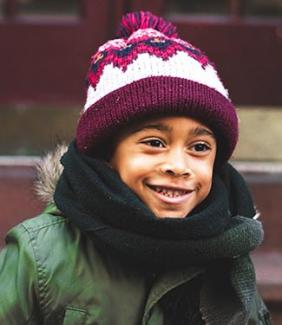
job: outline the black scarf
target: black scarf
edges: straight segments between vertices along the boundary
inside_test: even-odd
[[[204,266],[209,270],[205,276],[206,280],[201,295],[201,312],[209,324],[243,324],[248,316],[255,290],[255,277],[252,265],[248,255],[250,251],[259,245],[262,240],[262,229],[260,223],[252,219],[255,213],[251,197],[243,179],[237,171],[230,165],[226,164],[221,176],[215,174],[212,188],[208,198],[184,219],[156,218],[153,214],[143,203],[120,179],[116,172],[103,161],[81,154],[77,150],[73,142],[62,159],[64,170],[58,182],[54,197],[55,202],[64,215],[85,232],[92,233],[97,243],[120,259],[141,267],[145,266],[151,270],[170,270],[199,265]],[[218,294],[218,290],[223,278],[227,278],[222,295]]]

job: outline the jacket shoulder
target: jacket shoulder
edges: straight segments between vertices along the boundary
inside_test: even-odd
[[[62,216],[54,205],[47,208],[38,216],[25,220],[10,230],[7,235],[6,240],[7,245],[12,241],[18,241],[20,245],[25,246],[28,250],[33,251],[37,263],[42,264],[46,269],[59,264],[64,255],[68,254],[72,256],[76,254],[81,248],[81,231],[66,218]]]
[[[0,299],[0,323],[11,324],[27,323],[30,324],[36,323],[40,313],[39,310],[46,314],[46,306],[49,299],[46,284],[52,273],[52,268],[57,267],[60,262],[59,258],[51,248],[56,248],[59,254],[62,249],[62,245],[66,244],[69,236],[66,227],[66,220],[58,215],[50,213],[52,211],[49,209],[37,217],[24,221],[13,228],[9,231],[6,237],[6,246],[0,251],[0,283],[1,293],[6,299]],[[62,240],[57,240],[59,235]]]
[[[53,205],[50,205],[46,207],[46,208],[42,213],[34,217],[25,220],[20,223],[11,230],[16,229],[18,229],[17,230],[22,228],[26,230],[26,231],[35,232],[39,231],[43,228],[46,228],[54,226],[58,224],[61,224],[69,222],[68,221],[65,217],[61,216],[57,208]]]
[[[98,281],[93,281],[92,287],[88,289],[87,283],[92,283],[93,275],[101,270],[102,264],[98,253],[90,236],[85,235],[66,218],[60,215],[54,207],[43,212],[43,213],[33,218],[24,221],[11,229],[6,238],[6,249],[10,249],[15,245],[19,251],[18,258],[13,258],[13,268],[22,270],[24,265],[26,265],[25,275],[21,277],[24,284],[29,278],[32,283],[29,287],[34,287],[36,292],[36,300],[40,307],[43,317],[47,319],[61,310],[62,306],[67,306],[74,303],[79,306],[80,304],[77,297],[85,297],[89,290],[89,297],[91,297]],[[83,272],[83,281],[77,281],[77,276]],[[35,305],[34,301],[29,301],[30,306]],[[8,272],[8,268],[3,264],[3,268]],[[27,297],[21,300],[26,301]]]
[[[71,229],[73,233],[75,227],[71,225],[65,217],[61,216],[55,206],[52,206],[45,209],[42,213],[37,216],[25,220],[20,223],[14,227],[7,233],[6,241],[8,244],[10,239],[15,237],[18,239],[24,238],[29,238],[30,240],[43,241],[52,241],[53,236],[60,236],[59,238],[62,240],[67,238]],[[76,229],[77,234],[80,232]]]

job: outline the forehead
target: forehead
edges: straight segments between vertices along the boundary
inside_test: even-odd
[[[148,129],[156,129],[160,131],[169,132],[179,129],[184,129],[188,131],[195,129],[203,129],[208,130],[211,136],[213,133],[209,127],[198,121],[189,117],[185,116],[167,116],[165,117],[152,118],[137,122],[136,122],[127,129],[128,133],[132,134],[136,132]]]

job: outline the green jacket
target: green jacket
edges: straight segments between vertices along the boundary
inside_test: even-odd
[[[196,268],[177,273],[164,273],[154,284],[150,291],[146,290],[145,279],[140,276],[127,274],[121,265],[107,263],[95,248],[94,244],[91,238],[84,235],[66,219],[58,215],[55,205],[48,207],[41,216],[25,221],[11,230],[6,237],[7,244],[0,255],[0,324],[11,325],[19,324],[24,325],[42,325],[46,324],[55,325],[118,325],[163,325],[163,317],[159,304],[160,298],[174,288],[190,280],[203,270]],[[267,310],[258,294],[248,324],[270,324],[267,315]]]

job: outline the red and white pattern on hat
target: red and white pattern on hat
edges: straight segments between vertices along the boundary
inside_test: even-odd
[[[92,56],[90,69],[88,75],[88,82],[87,99],[84,108],[85,111],[99,100],[108,94],[133,82],[144,78],[162,76],[176,77],[197,82],[213,89],[217,91],[229,100],[228,91],[224,87],[213,65],[205,55],[198,49],[187,42],[175,37],[170,37],[157,30],[150,28],[140,29],[131,34],[129,38],[121,38],[108,41],[99,48],[96,54]]]

